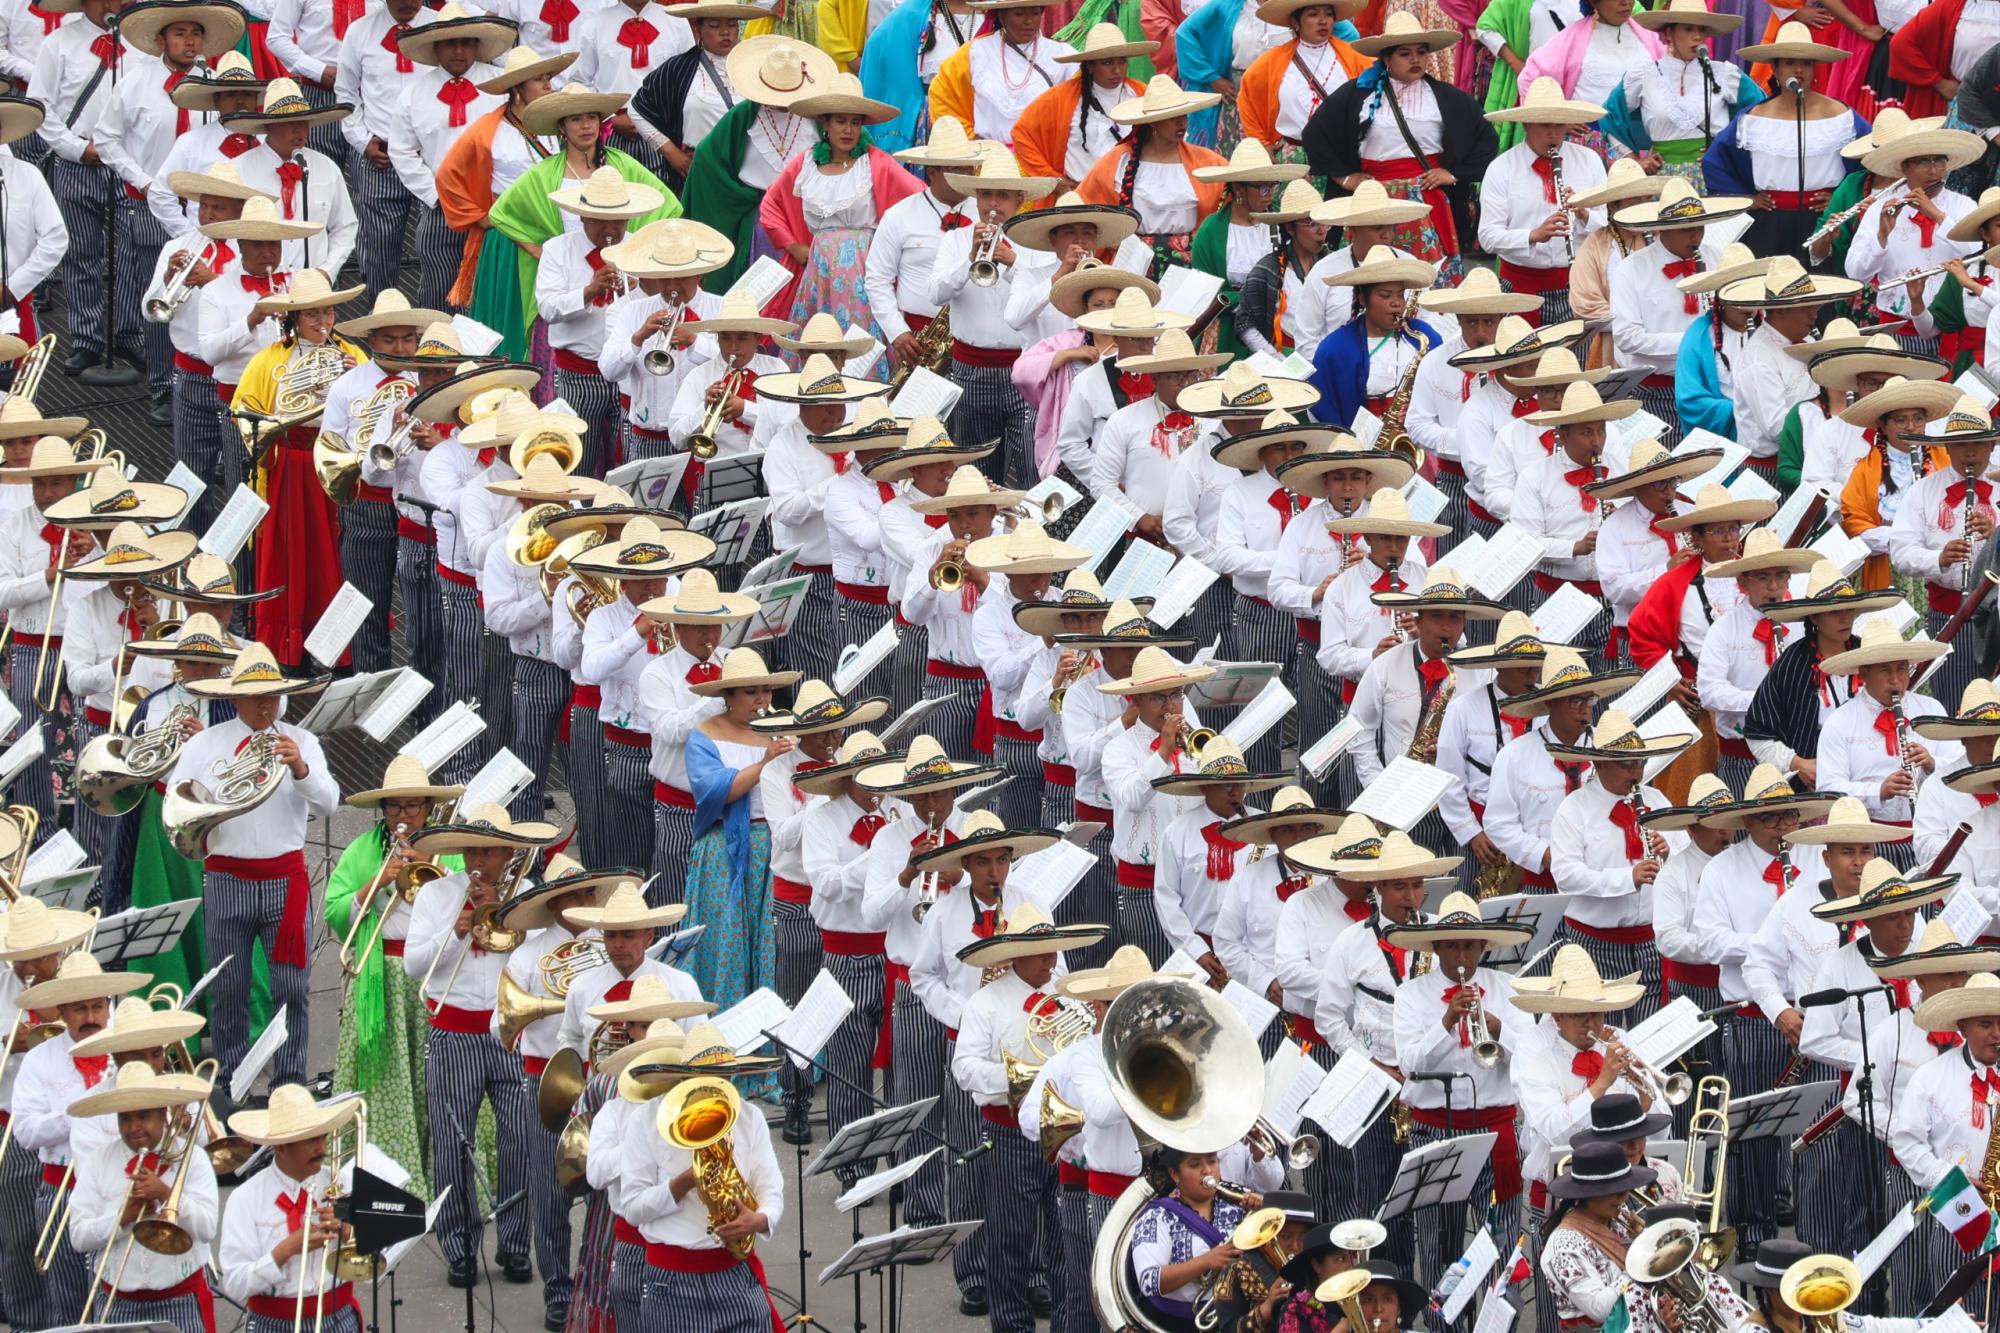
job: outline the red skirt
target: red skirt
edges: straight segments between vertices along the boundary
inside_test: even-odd
[[[304,658],[303,641],[343,585],[339,556],[340,529],[336,509],[317,480],[312,463],[311,447],[317,427],[291,429],[267,454],[268,466],[265,499],[270,507],[255,537],[255,574],[258,589],[283,588],[276,598],[254,605],[255,637],[267,646],[281,665],[299,666]]]

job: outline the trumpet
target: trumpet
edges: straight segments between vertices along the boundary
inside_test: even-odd
[[[965,582],[965,567],[962,560],[948,558],[940,560],[931,573],[930,581],[933,588],[942,592],[951,592],[959,590]]]
[[[920,880],[918,900],[911,910],[912,919],[920,925],[939,897],[942,870],[934,870],[926,873]],[[932,822],[926,834],[935,846],[940,835],[943,821],[941,818]]]
[[[999,281],[1000,269],[995,257],[1001,236],[998,210],[988,209],[984,220],[990,228],[985,241],[973,251],[968,279],[976,286],[991,287]]]
[[[211,263],[216,249],[212,243],[204,246],[198,254],[188,257],[163,284],[160,296],[147,301],[145,308],[147,317],[154,322],[165,322],[192,295],[193,289],[190,283],[191,274],[196,265]]]
[[[715,457],[719,450],[717,437],[724,424],[723,413],[725,405],[743,384],[745,372],[742,367],[732,367],[718,382],[720,388],[696,431],[688,437],[687,446],[690,453],[696,458],[704,461]]]
[[[1026,499],[1001,514],[1016,524],[1022,521],[1037,521],[1045,527],[1059,520],[1065,511],[1066,506],[1060,494],[1051,493],[1037,506]]]
[[[1497,1066],[1503,1056],[1503,1050],[1495,1036],[1483,1002],[1483,991],[1476,989],[1474,1007],[1466,1020],[1474,1036],[1470,1054],[1474,1063],[1482,1068],[1489,1069]],[[1454,975],[1454,981],[1461,986],[1471,985],[1476,970],[1475,966],[1466,968],[1462,975]]]
[[[672,351],[672,344],[685,315],[686,305],[677,299],[673,299],[669,301],[670,320],[649,344],[642,357],[642,366],[647,373],[657,376],[664,376],[673,373],[677,363]]]
[[[1087,676],[1098,667],[1096,654],[1084,651],[1076,657],[1071,667],[1057,677],[1048,699],[1049,710],[1053,713],[1061,713],[1067,688]]]
[[[1304,1171],[1316,1161],[1319,1151],[1318,1139],[1305,1134],[1286,1136],[1266,1119],[1260,1116],[1242,1141],[1264,1157],[1282,1157],[1288,1167],[1296,1171]]]

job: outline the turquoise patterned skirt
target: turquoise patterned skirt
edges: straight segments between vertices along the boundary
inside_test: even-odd
[[[758,989],[775,987],[775,958],[769,827],[760,819],[751,825],[748,859],[740,891],[733,886],[734,869],[730,864],[726,836],[720,823],[712,826],[695,842],[688,865],[685,896],[688,913],[683,926],[705,925],[706,931],[688,957],[687,969],[700,985],[702,997],[725,1011]],[[775,1075],[738,1082],[742,1095],[776,1100],[779,1089]]]
[[[865,264],[874,228],[833,228],[815,232],[806,265],[799,279],[789,318],[802,327],[813,314],[824,312],[833,316],[843,329],[860,328],[880,342],[883,336],[868,304],[865,286]],[[870,378],[885,383],[890,370],[888,356],[878,357]],[[787,352],[783,359],[796,366],[803,360],[797,353]]]

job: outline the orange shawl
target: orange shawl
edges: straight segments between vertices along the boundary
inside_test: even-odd
[[[1245,70],[1240,83],[1238,109],[1246,137],[1254,137],[1275,151],[1282,139],[1277,128],[1279,95],[1285,72],[1290,67],[1298,42],[1294,39],[1262,54]],[[1340,38],[1333,38],[1331,44],[1349,81],[1357,78],[1374,62]]]
[[[484,223],[494,201],[492,143],[508,107],[505,103],[474,120],[458,137],[435,172],[441,210],[448,227],[466,236],[462,260],[447,299],[461,309],[471,306],[474,277],[485,235]]]
[[[1840,497],[1842,529],[1848,536],[1857,536],[1883,525],[1879,501],[1885,463],[1884,448],[1877,444],[1855,463]],[[1860,572],[1859,587],[1869,589],[1888,587],[1893,583],[1893,571],[1887,555],[1869,555]],[[1951,467],[1949,453],[1940,446],[1930,446],[1927,472]]]
[[[1013,144],[1015,154],[1026,175],[1068,179],[1066,169],[1067,149],[1075,130],[1084,73],[1056,84],[1032,100],[1015,122]],[[1060,192],[1053,191],[1044,199],[1031,204],[1030,208],[1054,203]],[[1127,86],[1135,96],[1143,92],[1143,86],[1128,78]]]
[[[1120,182],[1127,156],[1134,150],[1129,142],[1120,144],[1105,153],[1094,165],[1078,187],[1078,192],[1086,203],[1118,205]],[[1182,164],[1187,172],[1197,200],[1199,221],[1208,218],[1220,206],[1227,187],[1223,182],[1205,182],[1192,176],[1196,167],[1227,166],[1226,159],[1212,150],[1182,141],[1179,147]]]

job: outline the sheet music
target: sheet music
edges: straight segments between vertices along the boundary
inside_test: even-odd
[[[1845,575],[1852,575],[1867,559],[1869,550],[1860,537],[1849,537],[1837,523],[1811,544],[1808,548],[1833,564]],[[1808,576],[1802,572],[1797,578],[1803,579]]]
[[[1834,498],[1824,487],[1800,485],[1786,498],[1776,513],[1762,525],[1777,536],[1781,545],[1788,541],[1816,497],[1826,496],[1830,506]],[[1747,532],[1744,540],[1747,546]]]
[[[850,696],[894,651],[899,639],[898,628],[892,618],[862,644],[845,646],[841,649],[833,681],[834,689],[843,696]]]
[[[1484,1289],[1489,1276],[1500,1257],[1490,1231],[1481,1228],[1463,1256],[1465,1264],[1457,1285],[1440,1309],[1440,1319],[1447,1325],[1455,1321],[1470,1303],[1474,1295]]]
[[[459,803],[462,808],[469,810],[483,804],[508,805],[532,780],[535,774],[509,749],[504,746],[482,766],[466,784]]]
[[[1939,916],[1949,926],[1960,941],[1968,943],[1976,941],[1982,937],[1992,920],[1991,914],[1980,904],[1967,882],[1955,887]]]
[[[388,737],[415,709],[434,688],[433,684],[414,668],[404,667],[397,679],[359,722],[359,728],[377,743],[386,743]]]
[[[1074,820],[1062,826],[1063,833],[1066,840],[1080,847],[1086,847],[1109,826],[1103,822],[1086,820]]]
[[[1919,1325],[1918,1333],[1980,1333],[1980,1326],[1969,1314],[1961,1304],[1954,1303],[1937,1317]],[[1862,1268],[1862,1275],[1864,1280],[1874,1272],[1874,1268]],[[1914,1214],[1909,1214],[1911,1229],[1915,1224]],[[1870,1251],[1875,1247],[1871,1242]],[[1881,1263],[1879,1257],[1875,1264]]]
[[[1546,643],[1572,643],[1599,616],[1608,613],[1606,605],[1582,591],[1574,583],[1563,583],[1531,612],[1540,638]]]
[[[731,296],[747,294],[760,309],[791,281],[792,274],[783,264],[768,255],[759,257],[741,274],[724,295],[725,300]]]
[[[1637,724],[1638,735],[1648,740],[1671,736],[1694,736],[1699,734],[1699,728],[1677,703],[1670,701],[1660,705],[1645,719]],[[1644,770],[1644,781],[1649,783],[1678,757],[1677,753],[1658,756],[1647,761]]]
[[[1906,1207],[1895,1211],[1884,1227],[1854,1259],[1864,1283],[1874,1275],[1892,1252],[1913,1232],[1918,1222],[1913,1208]],[[1920,1325],[1919,1333],[1940,1329],[1956,1330],[1962,1327],[1965,1333],[1977,1333],[1977,1327],[1959,1304],[1954,1304],[1946,1314],[1935,1320]],[[1950,1317],[1957,1314],[1956,1322]]]
[[[1437,805],[1443,794],[1459,781],[1456,777],[1436,767],[1400,755],[1390,760],[1384,770],[1350,805],[1350,812],[1367,815],[1383,828],[1392,827],[1407,832]]]
[[[861,351],[849,354],[841,370],[842,374],[851,379],[870,379],[872,371],[884,350],[882,343],[864,330],[851,323],[843,332],[843,340],[865,339],[867,344]]]
[[[789,1049],[782,1052],[797,1069],[807,1069],[854,1007],[854,1003],[831,973],[822,968],[785,1021],[770,1029]]]
[[[1361,733],[1361,723],[1351,715],[1345,717],[1299,756],[1299,763],[1317,779],[1324,780],[1337,760]]]
[[[1642,720],[1682,678],[1674,657],[1669,655],[1662,657],[1636,681],[1616,698],[1611,706],[1623,711],[1636,722]],[[1564,585],[1564,590],[1573,590],[1573,585]]]
[[[1272,1055],[1264,1062],[1263,1079],[1262,1113],[1268,1120],[1273,1107],[1280,1099],[1298,1069],[1299,1062],[1304,1059],[1303,1049],[1294,1041],[1281,1037]]]
[[[1136,235],[1126,237],[1117,249],[1109,267],[1144,276],[1148,274],[1155,256],[1151,245]]]
[[[1253,991],[1238,980],[1230,979],[1221,994],[1224,1000],[1230,1003],[1245,1020],[1253,1036],[1260,1036],[1279,1011],[1265,996]]]
[[[1221,276],[1181,266],[1172,266],[1165,271],[1159,282],[1160,295],[1155,304],[1157,309],[1174,312],[1195,320],[1204,314],[1222,291],[1223,281]]]
[[[769,503],[768,498],[756,497],[731,502],[699,513],[689,520],[687,530],[709,536],[720,548],[745,537],[763,522]],[[761,460],[761,453],[755,456]]]
[[[1702,486],[1709,484],[1721,484],[1741,467],[1749,452],[1744,446],[1702,429],[1697,429],[1685,438],[1670,452],[1673,457],[1682,458],[1711,449],[1721,449],[1721,457],[1706,471],[1678,484],[1676,488],[1681,494],[1692,496],[1698,494]]]
[[[240,484],[197,543],[198,549],[228,562],[233,562],[270,507],[247,486]]]
[[[1954,385],[1961,393],[1972,397],[1979,402],[1984,409],[1991,410],[2000,400],[2000,391],[1996,391],[1995,382],[1976,363],[1971,365],[1954,381]]]
[[[286,1039],[288,1034],[288,1006],[282,1005],[271,1018],[263,1032],[253,1044],[233,1074],[230,1087],[231,1100],[240,1105],[245,1099],[251,1087]]]
[[[25,864],[22,879],[24,885],[32,885],[67,873],[84,865],[87,859],[87,852],[67,830],[59,830],[30,854]]]
[[[1645,1020],[1627,1031],[1625,1044],[1656,1070],[1662,1070],[1718,1029],[1716,1023],[1701,1018],[1701,1012],[1688,996],[1679,996]]]
[[[1243,707],[1254,701],[1270,681],[1277,679],[1281,669],[1276,663],[1239,663],[1204,660],[1199,654],[1195,662],[1214,667],[1216,674],[1206,680],[1188,687],[1186,698],[1200,709]]]
[[[232,953],[210,967],[187,991],[183,1001],[184,1010],[193,1004],[222,973],[234,956]]]
[[[459,701],[446,710],[426,728],[402,747],[401,752],[415,756],[432,774],[441,771],[447,761],[485,730],[486,724],[482,717],[464,701]]]
[[[932,698],[919,700],[903,711],[884,729],[877,732],[878,739],[886,746],[893,750],[908,738],[912,738],[921,733],[928,718],[946,705],[949,697],[940,695]]]
[[[1919,623],[1919,617],[1906,598],[1888,607],[1856,617],[1854,632],[1858,637],[1866,625],[1875,622],[1887,622],[1899,638],[1907,638],[1911,627]]]
[[[1517,1321],[1518,1313],[1513,1305],[1503,1296],[1494,1293],[1483,1302],[1471,1333],[1508,1333]]]
[[[9,784],[32,762],[43,755],[45,748],[45,739],[39,725],[25,730],[4,752],[0,752],[0,787]]]
[[[651,508],[666,509],[681,489],[690,456],[685,451],[669,455],[641,460],[622,465],[606,475],[607,482],[624,490],[632,496],[635,504]]]
[[[165,530],[177,529],[185,520],[207,488],[207,483],[183,462],[177,460],[174,467],[165,478],[165,483],[179,488],[187,493],[187,500],[182,510],[175,517],[160,526]]]
[[[1081,567],[1094,574],[1112,546],[1136,524],[1141,516],[1131,507],[1122,494],[1112,492],[1098,498],[1067,539],[1070,544],[1082,547],[1091,552],[1091,558]]]
[[[1422,522],[1433,522],[1443,510],[1447,502],[1444,493],[1418,474],[1413,474],[1403,489],[1411,519]]]
[[[0,735],[4,735],[15,727],[21,719],[21,712],[4,693],[0,693]]]
[[[1164,579],[1177,563],[1173,552],[1148,542],[1135,541],[1127,545],[1125,553],[1102,586],[1102,595],[1107,602],[1125,598],[1135,599],[1153,597]]]
[[[732,648],[748,643],[763,643],[785,637],[792,629],[811,589],[811,574],[800,574],[763,586],[742,586],[740,593],[757,601],[757,610],[746,620],[725,628],[722,643]]]
[[[1267,1086],[1264,1118],[1285,1136],[1297,1135],[1302,1119],[1304,1108],[1328,1076],[1317,1064],[1305,1057],[1298,1046],[1288,1041],[1281,1044],[1278,1057],[1274,1057],[1273,1068],[1288,1050],[1296,1056],[1296,1063],[1291,1065],[1289,1075],[1282,1085],[1273,1089]]]
[[[1510,521],[1485,542],[1477,568],[1466,568],[1453,563],[1452,567],[1464,578],[1470,579],[1474,589],[1483,596],[1495,600],[1504,600],[1507,593],[1544,558],[1544,550],[1539,538]]]
[[[1147,619],[1162,629],[1170,628],[1184,616],[1218,579],[1219,575],[1199,560],[1191,556],[1180,559],[1153,592],[1154,604],[1147,614]]]
[[[1738,501],[1778,501],[1779,492],[1753,470],[1745,469],[1727,484],[1727,490],[1732,499]]]
[[[324,667],[335,667],[350,643],[373,609],[374,603],[350,582],[343,582],[341,589],[329,603],[317,623],[304,641],[304,649]]]
[[[1291,712],[1297,700],[1278,677],[1273,676],[1254,699],[1240,711],[1223,730],[1222,734],[1234,741],[1245,752]]]
[[[1630,416],[1621,420],[1608,423],[1610,446],[1627,451],[1640,440],[1647,439],[1659,440],[1666,432],[1666,423],[1660,418],[1642,408]]]
[[[763,1034],[765,1030],[777,1031],[791,1016],[792,1011],[774,991],[766,987],[758,989],[730,1008],[717,1014],[710,1020],[722,1033],[740,1056],[768,1043]]]
[[[1096,865],[1096,857],[1085,847],[1064,839],[1016,863],[1009,879],[1010,886],[1032,898],[1053,915],[1056,908]]]
[[[1398,1085],[1356,1046],[1346,1051],[1302,1107],[1302,1116],[1315,1122],[1336,1142],[1350,1150],[1387,1107]]]
[[[857,1180],[854,1185],[838,1196],[835,1202],[837,1211],[848,1212],[867,1203],[917,1174],[938,1154],[944,1151],[942,1147],[934,1146],[926,1152]]]
[[[888,404],[891,414],[901,419],[928,415],[943,421],[964,392],[959,386],[921,366],[914,370]]]
[[[790,576],[793,565],[803,549],[795,547],[773,554],[746,570],[739,586],[744,587],[755,587],[778,581]]]

